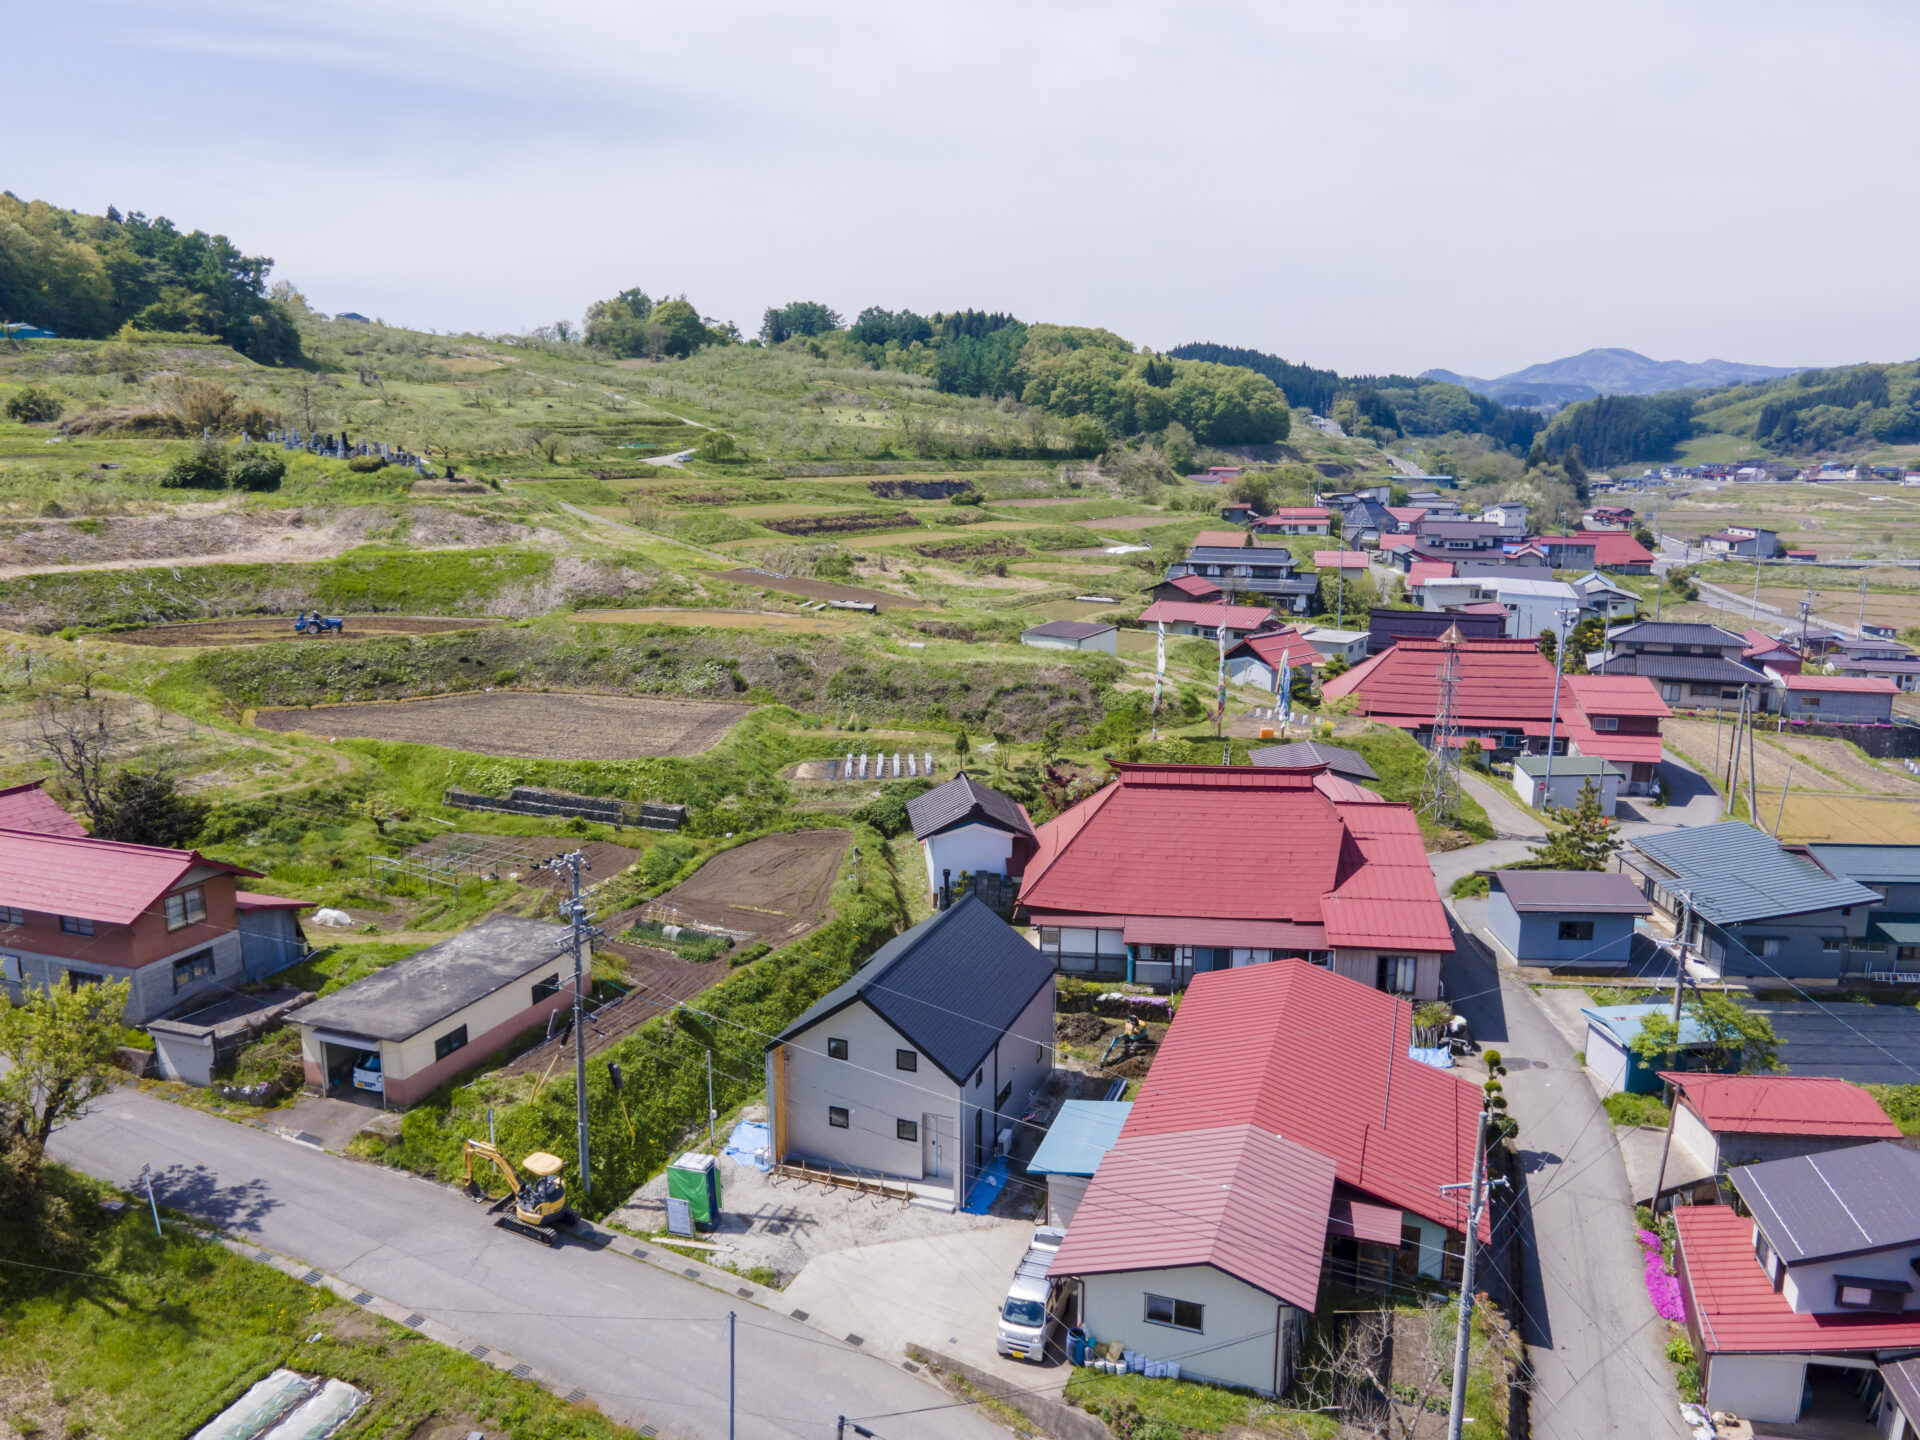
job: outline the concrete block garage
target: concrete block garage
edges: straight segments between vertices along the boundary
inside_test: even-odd
[[[390,1107],[409,1107],[449,1080],[499,1052],[528,1030],[544,1026],[554,1011],[571,1005],[573,997],[571,933],[567,926],[511,917],[495,917],[366,977],[288,1016],[299,1030],[308,1089],[323,1094],[356,1089],[378,1091]]]

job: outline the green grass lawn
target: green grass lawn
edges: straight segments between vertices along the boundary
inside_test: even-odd
[[[1671,1116],[1670,1108],[1656,1096],[1636,1094],[1621,1091],[1607,1095],[1603,1103],[1611,1121],[1616,1127],[1641,1126],[1664,1127],[1669,1123]]]
[[[156,1238],[147,1209],[132,1200],[115,1216],[100,1207],[112,1192],[70,1172],[49,1168],[40,1212],[30,1203],[10,1201],[0,1235],[0,1258],[8,1261],[0,1291],[0,1320],[9,1341],[0,1357],[0,1413],[23,1436],[147,1440],[188,1435],[278,1365],[309,1375],[338,1377],[369,1391],[371,1401],[342,1434],[352,1440],[408,1440],[434,1419],[511,1434],[517,1440],[618,1440],[635,1432],[276,1271],[191,1234],[168,1214],[165,1239]]]
[[[1250,1393],[1184,1380],[1148,1379],[1139,1375],[1109,1375],[1080,1366],[1072,1371],[1065,1391],[1068,1402],[1101,1417],[1112,1427],[1134,1407],[1141,1422],[1193,1435],[1248,1431],[1295,1440],[1333,1440],[1341,1433],[1338,1421],[1330,1415],[1279,1408]],[[1165,1431],[1152,1431],[1148,1435],[1159,1440]],[[1132,1434],[1141,1435],[1141,1427],[1136,1423]]]

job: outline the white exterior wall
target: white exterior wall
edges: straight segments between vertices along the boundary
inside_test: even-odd
[[[931,836],[921,843],[927,866],[930,892],[939,892],[943,870],[951,870],[956,884],[962,871],[1006,873],[1015,837],[1007,831],[980,823],[969,823]]]
[[[1282,1312],[1294,1308],[1211,1266],[1192,1266],[1084,1276],[1083,1324],[1097,1342],[1115,1341],[1152,1359],[1180,1362],[1183,1378],[1235,1385],[1272,1395],[1275,1381],[1276,1331]],[[1150,1293],[1204,1305],[1202,1334],[1145,1321],[1145,1297]],[[1280,1357],[1283,1374],[1291,1366],[1284,1351]]]
[[[787,1056],[785,1137],[788,1157],[838,1169],[855,1170],[913,1182],[928,1178],[921,1142],[898,1139],[895,1121],[906,1118],[920,1126],[928,1115],[941,1131],[942,1168],[958,1171],[960,1155],[944,1152],[950,1142],[962,1155],[958,1087],[861,999],[837,1013],[826,1017],[786,1044]],[[918,1069],[912,1072],[897,1069],[896,1050],[916,1049]],[[848,1060],[834,1060],[827,1056],[828,1038],[848,1041]],[[831,1127],[828,1110],[839,1105],[849,1110],[849,1128]]]
[[[1021,643],[1028,647],[1117,654],[1117,630],[1111,629],[1083,640],[1051,636],[1023,635]]]
[[[1615,812],[1622,777],[1616,772],[1595,777],[1568,774],[1556,768],[1551,781],[1550,794],[1553,808],[1571,809],[1577,804],[1582,786],[1590,779],[1596,780],[1602,814],[1612,817]],[[1550,792],[1546,776],[1535,777],[1516,764],[1513,773],[1513,783],[1516,792],[1528,807],[1541,808],[1542,798]]]
[[[390,1079],[403,1079],[436,1063],[435,1041],[464,1025],[470,1044],[488,1032],[511,1021],[531,1007],[533,982],[556,976],[559,987],[572,992],[572,960],[570,955],[548,960],[528,969],[519,980],[510,982],[406,1040],[384,1042],[381,1047],[383,1075]]]
[[[1854,1313],[1840,1310],[1835,1306],[1836,1276],[1844,1276],[1912,1283],[1916,1277],[1911,1263],[1918,1253],[1913,1246],[1870,1254],[1788,1266],[1781,1290],[1782,1295],[1796,1313]],[[1912,1293],[1906,1296],[1906,1312],[1911,1313],[1920,1303]]]
[[[1718,1171],[1718,1144],[1715,1136],[1695,1112],[1685,1102],[1679,1102],[1674,1111],[1673,1138],[1675,1146],[1693,1157],[1710,1175]]]
[[[1047,1177],[1048,1216],[1047,1223],[1052,1226],[1063,1228],[1070,1224],[1089,1185],[1091,1177],[1053,1174]]]
[[[1624,1088],[1628,1071],[1628,1058],[1626,1049],[1606,1030],[1589,1021],[1587,1042],[1585,1047],[1586,1067],[1602,1083],[1602,1094],[1609,1094]]]
[[[1752,1422],[1792,1423],[1799,1417],[1807,1362],[1800,1356],[1722,1354],[1714,1356],[1709,1364],[1706,1403],[1709,1409],[1728,1411]]]

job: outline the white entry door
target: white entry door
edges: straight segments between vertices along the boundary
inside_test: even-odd
[[[923,1179],[933,1182],[951,1181],[953,1176],[953,1160],[954,1138],[951,1118],[923,1113],[920,1121]]]

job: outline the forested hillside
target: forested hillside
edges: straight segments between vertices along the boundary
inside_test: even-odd
[[[1611,396],[1570,406],[1557,415],[1543,438],[1548,452],[1558,457],[1576,444],[1585,463],[1603,465],[1674,459],[1688,440],[1701,435],[1725,435],[1748,441],[1752,456],[1812,457],[1862,454],[1877,448],[1920,442],[1920,363],[1807,371],[1777,381],[1736,385],[1710,392],[1676,391],[1648,397]]]
[[[1257,350],[1206,343],[1190,343],[1167,352],[1177,358],[1243,367],[1267,376],[1295,403],[1337,420],[1353,432],[1369,437],[1390,432],[1418,437],[1456,433],[1485,435],[1501,446],[1526,450],[1544,423],[1532,410],[1506,407],[1462,387],[1429,378],[1400,376],[1341,376],[1337,372],[1299,365]]]
[[[150,219],[136,212],[124,216],[111,207],[104,216],[89,216],[0,192],[0,320],[29,323],[71,338],[100,339],[128,326],[137,331],[215,336],[260,364],[294,364],[302,360],[300,337],[288,308],[269,296],[265,287],[272,259],[245,255],[227,237],[196,230],[184,233],[165,217]]]

